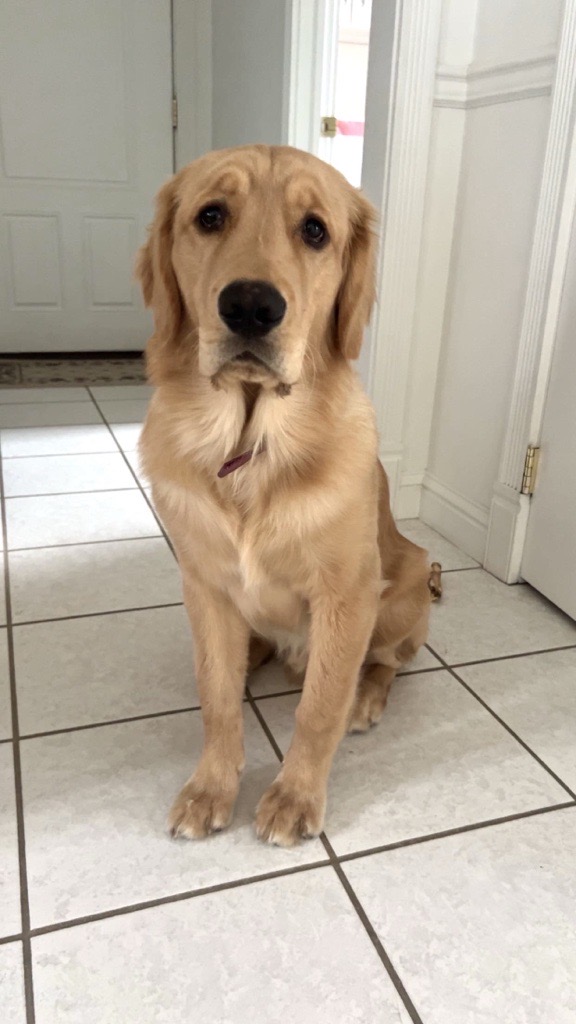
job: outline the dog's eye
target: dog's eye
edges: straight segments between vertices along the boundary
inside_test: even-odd
[[[306,244],[313,248],[322,248],[328,242],[329,238],[328,230],[322,221],[315,217],[307,217],[304,221],[301,229],[302,237]]]
[[[220,204],[213,203],[206,206],[198,213],[196,220],[199,227],[206,232],[219,231],[224,225],[227,214],[226,208]]]

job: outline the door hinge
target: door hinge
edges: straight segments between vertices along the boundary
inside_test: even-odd
[[[174,130],[178,127],[178,100],[176,96],[173,96],[172,101],[171,107],[172,115],[172,126]]]
[[[335,137],[337,133],[337,120],[335,116],[323,116],[321,119],[321,131],[320,133],[322,137]]]
[[[534,493],[540,452],[540,447],[535,445],[528,445],[526,453],[522,482],[521,493],[527,495],[531,495]]]

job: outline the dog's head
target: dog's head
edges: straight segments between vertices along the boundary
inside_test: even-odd
[[[210,153],[183,169],[161,189],[148,242],[140,251],[137,270],[147,305],[152,306],[156,327],[149,349],[153,375],[160,378],[186,365],[196,336],[199,372],[216,383],[229,376],[287,389],[300,378],[307,357],[338,350],[346,359],[357,359],[374,298],[374,211],[368,201],[335,170],[312,155],[287,147],[250,146]]]

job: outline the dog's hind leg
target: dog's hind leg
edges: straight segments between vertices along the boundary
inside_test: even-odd
[[[255,634],[251,634],[249,647],[248,666],[248,675],[266,664],[273,658],[275,651],[274,645],[265,639]]]
[[[389,691],[396,673],[397,669],[381,664],[373,664],[366,667],[360,679],[355,700],[349,720],[348,731],[352,733],[369,731],[370,727],[379,721],[387,701]]]
[[[379,721],[385,708],[392,683],[399,669],[413,658],[428,636],[429,598],[425,603],[424,608],[407,635],[402,636],[399,625],[409,623],[410,613],[414,614],[412,602],[399,600],[389,609],[384,598],[381,604],[380,614],[372,639],[370,647],[359,681],[354,704],[349,719],[348,732],[366,732]],[[396,641],[390,641],[395,629],[400,638]]]

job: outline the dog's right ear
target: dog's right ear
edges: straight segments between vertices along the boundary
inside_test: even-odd
[[[136,276],[140,282],[146,307],[151,307],[154,315],[155,331],[153,340],[160,347],[165,347],[176,341],[180,332],[183,316],[183,305],[172,262],[173,223],[176,206],[176,178],[172,178],[160,191],[157,196],[155,217],[150,228],[148,240],[138,252],[136,263]]]

